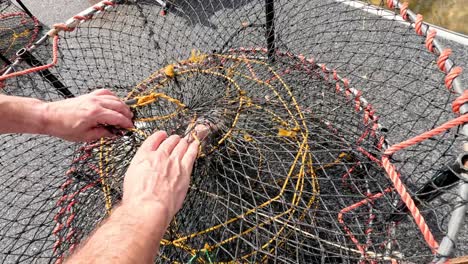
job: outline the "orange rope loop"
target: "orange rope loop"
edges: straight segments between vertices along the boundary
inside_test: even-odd
[[[452,104],[452,109],[454,113],[460,114],[460,109],[464,104],[468,102],[468,90],[465,90],[462,95],[457,98]]]
[[[444,49],[440,54],[437,60],[437,64],[440,70],[444,72],[446,72],[446,69],[445,64],[450,55],[451,55],[452,51],[451,49]]]
[[[418,35],[423,35],[422,29],[423,15],[419,14],[416,16],[415,25],[415,30]]]
[[[402,4],[401,3],[400,10],[400,14],[404,20],[408,20],[407,12],[408,8],[408,3],[406,2]]]
[[[452,85],[454,80],[455,79],[461,74],[462,70],[462,68],[458,66],[453,68],[452,68],[448,74],[446,75],[445,79],[445,83],[446,87],[450,90],[452,89]]]
[[[434,52],[433,47],[434,49],[433,42],[433,41],[437,33],[438,32],[434,29],[431,29],[427,35],[426,38],[425,45],[427,49],[431,52]]]

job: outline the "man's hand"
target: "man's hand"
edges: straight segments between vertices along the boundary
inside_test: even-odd
[[[43,116],[44,120],[45,133],[54,136],[71,141],[91,141],[108,136],[113,134],[102,126],[107,125],[117,126],[123,128],[129,128],[133,127],[132,119],[133,115],[129,107],[110,91],[105,89],[100,89],[88,94],[73,98],[46,104]]]
[[[176,136],[167,137],[165,132],[160,131],[147,138],[135,155],[127,171],[124,181],[123,199],[121,205],[113,209],[111,215],[67,261],[67,263],[118,263],[122,264],[139,263],[153,263],[158,253],[160,243],[169,224],[173,217],[181,207],[189,187],[190,177],[198,151],[199,141],[188,143],[187,139]]]
[[[174,135],[167,138],[166,132],[160,131],[147,138],[135,155],[127,171],[124,181],[124,192],[123,196],[122,207],[135,207],[143,205],[154,205],[165,208],[165,220],[166,228],[175,214],[181,209],[184,200],[189,187],[190,177],[195,160],[197,156],[199,143],[196,140],[190,143],[184,138]]]

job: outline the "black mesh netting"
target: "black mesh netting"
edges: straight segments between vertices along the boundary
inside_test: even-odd
[[[361,261],[416,263],[431,261],[434,256],[414,220],[406,211],[381,162],[386,147],[428,131],[455,117],[450,105],[457,95],[448,91],[444,84],[446,74],[437,68],[435,55],[424,47],[425,36],[418,36],[408,24],[366,12],[367,4],[361,9],[338,1],[177,0],[170,2],[165,15],[161,15],[162,5],[152,1],[123,2],[79,24],[72,32],[61,31],[58,36],[58,63],[47,70],[6,79],[3,90],[8,95],[29,96],[49,101],[63,99],[65,90],[77,96],[104,87],[112,90],[124,100],[131,100],[135,128],[120,135],[85,144],[74,144],[45,136],[1,135],[0,218],[0,250],[2,262],[46,263],[67,257],[121,200],[123,177],[132,157],[145,138],[157,129],[180,135],[189,134],[198,123],[210,127],[210,133],[201,146],[184,207],[176,216],[161,243],[159,262],[196,263],[227,262],[254,263],[355,263]],[[456,181],[442,189],[427,182],[454,162],[462,142],[458,129],[454,128],[396,153],[391,158],[436,240],[440,241],[445,234],[451,212],[459,205]],[[52,63],[53,43],[52,36],[33,50],[34,65]],[[416,194],[424,185],[441,196],[426,201]],[[468,250],[462,242],[456,248],[453,256],[466,255]],[[16,71],[29,68],[28,64],[19,62]],[[460,242],[468,237],[465,229],[459,236]],[[21,27],[19,20],[9,27]],[[3,33],[0,47],[4,56]]]

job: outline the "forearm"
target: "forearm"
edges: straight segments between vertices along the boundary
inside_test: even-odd
[[[47,127],[45,120],[45,116],[46,104],[38,99],[9,96],[0,94],[0,134],[7,133],[22,133],[45,134]]]
[[[159,252],[159,244],[169,223],[167,223],[167,210],[162,206],[152,204],[150,205],[143,205],[136,207],[122,206],[115,209],[111,215],[99,229],[79,248],[77,252],[68,259],[66,263],[116,263],[120,264],[127,263],[152,263]]]

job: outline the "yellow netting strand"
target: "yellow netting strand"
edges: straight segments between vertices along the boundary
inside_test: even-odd
[[[0,42],[0,46],[3,46],[3,41],[6,41],[4,42],[9,43],[7,48],[3,50],[4,53],[8,53],[15,44],[18,38],[25,38],[29,36],[31,33],[32,32],[28,29],[26,29],[19,33],[16,33],[15,30],[14,30],[10,28],[0,28],[0,33],[3,29],[3,31],[7,31],[7,30],[12,32],[11,38],[7,39],[1,39]]]

